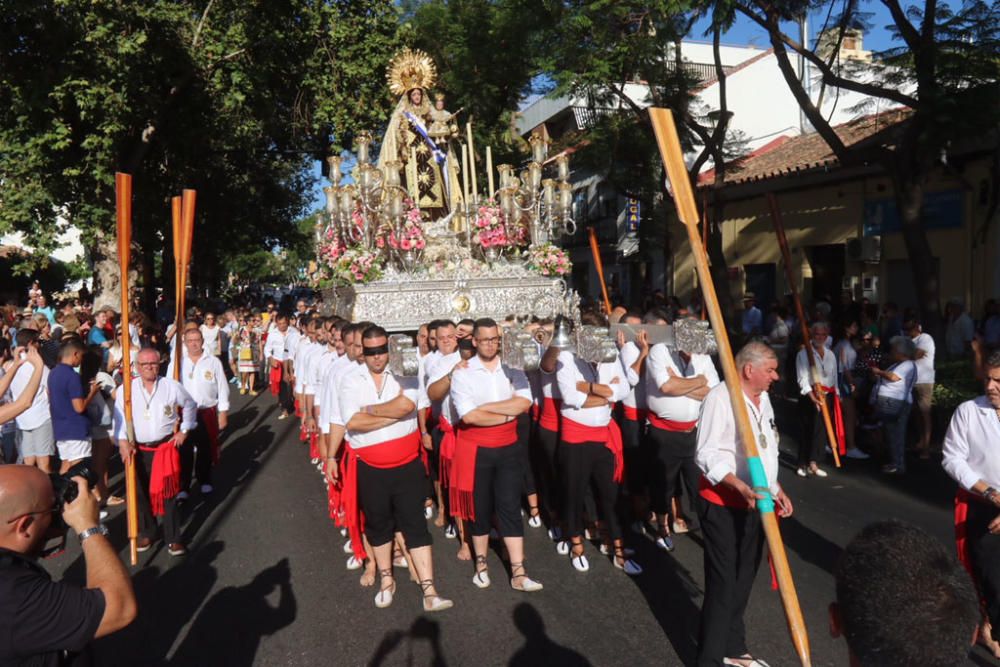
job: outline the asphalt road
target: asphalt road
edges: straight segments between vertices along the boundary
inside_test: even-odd
[[[630,533],[626,537],[645,573],[630,579],[590,544],[591,572],[577,574],[566,557],[558,556],[543,529],[525,528],[529,573],[545,584],[545,591],[529,595],[510,590],[499,556],[489,555],[493,586],[483,591],[471,585],[472,566],[455,559],[457,544],[432,527],[438,591],[455,601],[454,609],[434,615],[422,613],[419,587],[397,569],[398,592],[391,608],[380,611],[373,606],[374,590],[358,586],[358,573],[345,570],[344,540],[327,517],[326,498],[320,475],[309,464],[307,447],[299,443],[294,420],[278,421],[273,399],[265,393],[253,398],[236,396],[213,495],[206,500],[196,495],[185,504],[185,536],[192,548],[187,558],[170,558],[161,547],[142,554],[133,578],[140,604],[140,617],[128,629],[96,643],[98,665],[148,666],[296,665],[684,665],[693,662],[702,594],[702,550],[697,532],[677,538],[673,554],[659,552],[648,537]],[[846,645],[828,634],[827,607],[833,596],[832,570],[841,549],[867,522],[895,517],[920,525],[951,548],[951,485],[935,463],[912,469],[905,479],[883,479],[874,462],[848,462],[825,480],[801,480],[785,465],[780,479],[795,504],[795,515],[781,524],[809,633],[814,665],[847,665]],[[767,566],[759,572],[746,620],[751,651],[775,667],[796,665],[778,594],[770,590]],[[79,548],[73,539],[67,552],[44,563],[55,575],[83,583],[84,567]],[[107,524],[126,559],[123,509],[115,508]],[[996,665],[977,651],[969,664]],[[790,453],[795,445],[789,433],[781,448]]]

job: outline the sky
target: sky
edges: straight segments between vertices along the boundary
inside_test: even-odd
[[[860,8],[862,12],[870,14],[867,18],[869,27],[864,36],[864,46],[866,50],[878,51],[893,47],[892,34],[886,27],[893,23],[887,8],[882,3],[870,0],[863,1]],[[762,48],[769,48],[769,42],[765,32],[750,20],[740,16],[731,29],[721,37],[724,44],[740,46],[753,45]],[[329,183],[321,178],[321,166],[317,163],[312,167],[318,182],[314,190],[313,209],[325,207],[325,197],[322,188]],[[815,39],[816,34],[823,26],[827,18],[825,11],[810,14],[808,27],[811,40]],[[692,32],[692,39],[709,41],[711,37],[704,32],[711,26],[707,19],[696,25]],[[798,27],[790,25],[785,28],[790,37],[798,38]]]

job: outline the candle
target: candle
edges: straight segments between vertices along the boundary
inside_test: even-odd
[[[478,195],[478,186],[476,172],[474,143],[471,120],[467,124],[468,147],[469,159],[469,166],[471,177],[471,185],[472,187],[470,195],[474,198]]]
[[[462,190],[463,198],[467,203],[469,200],[468,154],[468,147],[464,144],[462,144]]]
[[[493,166],[492,155],[492,150],[490,146],[486,146],[486,166],[488,182],[488,188],[490,201],[494,198],[495,191],[494,186]]]

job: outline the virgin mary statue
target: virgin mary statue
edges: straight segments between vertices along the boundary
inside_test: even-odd
[[[445,141],[440,145],[427,133],[431,120],[431,107],[428,91],[436,81],[436,66],[425,52],[405,49],[393,58],[387,70],[387,77],[391,93],[401,96],[391,118],[381,144],[377,166],[384,169],[387,162],[397,160],[404,165],[401,181],[427,221],[446,217],[457,204],[451,194],[460,197],[459,188],[451,188],[455,167],[453,155]]]

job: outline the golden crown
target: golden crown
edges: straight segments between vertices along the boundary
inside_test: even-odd
[[[406,48],[394,57],[387,68],[387,78],[390,90],[395,95],[402,95],[415,88],[427,89],[434,85],[437,76],[435,64],[429,55],[423,51]]]

